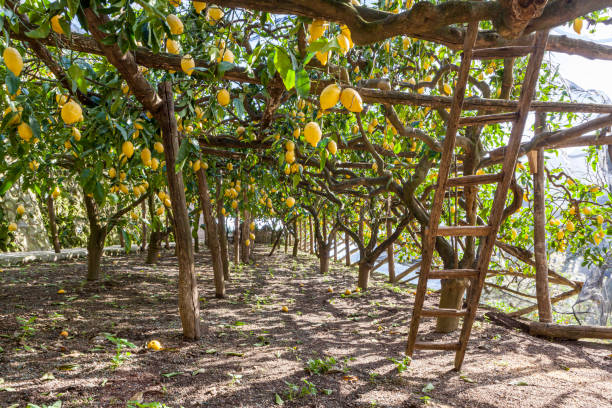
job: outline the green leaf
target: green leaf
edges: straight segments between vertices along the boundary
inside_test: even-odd
[[[20,177],[23,167],[18,165],[19,161],[10,167],[0,186],[0,196],[4,195],[12,186],[19,177]]]
[[[35,39],[45,38],[49,35],[50,29],[50,24],[48,20],[47,20],[37,28],[29,31],[25,33],[26,36],[30,38],[37,38]]]
[[[428,383],[423,387],[422,392],[422,393],[426,394],[430,392],[435,388],[433,384],[432,383]]]
[[[180,372],[170,372],[168,373],[163,373],[161,374],[163,377],[170,378],[184,373]]]
[[[121,233],[122,234],[124,241],[124,249],[126,253],[126,254],[130,252],[131,248],[131,238],[129,234],[124,230],[122,228]]]
[[[175,172],[180,173],[184,165],[187,160],[190,150],[190,143],[188,138],[184,138],[181,142],[178,153],[175,165]]]
[[[5,83],[7,87],[7,90],[9,94],[14,95],[17,91],[19,89],[20,83],[20,79],[14,75],[11,71],[7,70],[7,73],[5,79]]]
[[[299,97],[306,98],[310,95],[310,79],[308,74],[305,69],[301,69],[297,74],[295,84],[297,93]]]
[[[278,393],[275,393],[275,404],[279,405],[280,406],[284,405],[284,401],[283,400],[279,395]]]
[[[295,84],[295,72],[293,68],[293,64],[291,58],[285,49],[277,47],[274,54],[274,66],[281,77],[285,86],[288,91],[293,88]]]

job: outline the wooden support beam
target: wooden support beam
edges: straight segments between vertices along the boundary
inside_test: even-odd
[[[562,325],[549,323],[535,322],[529,322],[529,334],[535,336],[539,336],[577,340],[582,338],[603,339],[612,339],[612,327],[594,326],[568,325]]]

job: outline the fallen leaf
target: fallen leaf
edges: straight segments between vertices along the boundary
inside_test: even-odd
[[[275,403],[280,406],[284,405],[284,401],[282,399],[279,395],[280,394],[275,393]]]
[[[170,378],[184,373],[182,372],[171,372],[167,373],[163,373],[161,374],[163,377]]]
[[[343,376],[343,380],[350,382],[356,382],[358,379],[358,377],[354,376],[350,375],[352,376]]]
[[[433,384],[432,383],[428,383],[423,387],[422,392],[422,393],[426,394],[430,392],[435,388]]]
[[[213,354],[217,353],[217,350],[215,349],[208,349],[204,352],[207,354]]]
[[[510,383],[510,385],[519,386],[528,386],[529,384],[523,381],[518,381]]]
[[[143,400],[144,399],[143,392],[138,392],[131,397],[130,397],[129,401],[132,402],[141,403]]]
[[[243,357],[244,355],[244,353],[236,352],[225,352],[225,355],[230,356]]]
[[[58,370],[67,371],[72,371],[78,368],[80,366],[77,364],[61,364],[63,365],[59,365],[56,367]]]
[[[55,379],[54,375],[50,372],[48,372],[42,375],[41,380],[45,381],[46,380],[51,380]]]
[[[476,381],[474,381],[474,380],[470,378],[465,375],[460,375],[460,377],[459,378],[464,381],[468,383],[476,383]]]
[[[190,374],[193,376],[197,375],[201,373],[204,373],[205,371],[205,369],[203,368],[199,368],[195,370]]]

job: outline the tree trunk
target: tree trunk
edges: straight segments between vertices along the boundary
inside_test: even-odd
[[[296,220],[294,220],[294,230],[296,233],[294,236],[294,242],[293,246],[292,255],[293,257],[297,257],[298,253],[298,246],[300,241],[297,234],[298,229],[298,225]]]
[[[462,308],[463,298],[467,284],[467,279],[450,279],[448,280],[443,280],[440,297],[439,307],[442,308],[454,309],[458,310]],[[459,318],[453,317],[439,317],[437,319],[435,332],[448,333],[456,330],[459,325]]]
[[[196,212],[193,229],[192,231],[192,235],[194,243],[194,252],[197,253],[199,252],[199,235],[200,217],[201,217],[199,209],[196,209]]]
[[[240,219],[238,213],[237,213],[234,220],[234,225],[233,248],[233,261],[236,266],[239,262],[240,256],[239,250],[240,246]]]
[[[334,232],[333,237],[333,245],[334,261],[337,261],[338,257],[337,238],[337,232]]]
[[[537,159],[535,168],[536,172],[533,176],[534,182],[534,251],[536,275],[536,293],[537,297],[539,321],[545,323],[552,323],[552,309],[549,290],[548,277],[546,234],[546,217],[544,155],[543,149],[538,149],[537,154]],[[535,131],[536,135],[541,134],[544,130],[546,113],[536,113],[536,118]]]
[[[106,229],[98,226],[90,226],[90,233],[88,237],[88,242],[87,247],[88,251],[87,258],[88,263],[87,278],[88,281],[95,281],[101,279],[101,259],[103,255],[104,245],[106,237]]]
[[[141,245],[140,247],[141,251],[144,251],[146,247],[148,231],[146,220],[146,201],[141,202],[141,210],[142,224],[141,228],[142,232],[141,237]]]
[[[47,200],[47,209],[49,220],[49,224],[51,236],[51,239],[55,254],[56,253],[60,253],[61,249],[58,235],[55,210],[54,205],[54,199],[50,194]]]
[[[278,233],[276,239],[274,239],[273,244],[273,246],[268,256],[272,256],[280,242],[280,240],[283,234],[282,235],[283,231],[282,228]]]
[[[288,246],[289,240],[290,235],[288,231],[286,231],[284,235],[285,235],[284,246],[284,250],[285,254],[286,254],[288,250]]]
[[[217,183],[216,203],[217,221],[217,232],[219,237],[220,251],[220,256],[224,280],[228,281],[230,280],[229,267],[229,261],[228,246],[225,216],[222,214],[223,202],[221,195],[221,177],[219,177]]]
[[[351,265],[350,252],[350,242],[349,235],[346,231],[345,234],[345,262],[346,266],[350,266]]]
[[[123,234],[121,229],[120,228],[117,232],[118,234],[119,244],[121,248],[125,248],[125,242]]]
[[[175,172],[176,155],[179,147],[177,125],[174,113],[174,102],[171,83],[166,81],[159,84],[158,91],[163,102],[160,112],[155,115],[161,128],[166,164],[166,171],[172,207],[174,228],[179,267],[179,311],[182,323],[184,337],[193,340],[200,338],[200,311],[192,242],[182,174]]]
[[[147,264],[156,264],[158,260],[161,249],[161,243],[163,239],[163,232],[159,231],[151,231],[146,261]]]
[[[369,262],[364,259],[363,262],[359,261],[358,278],[358,287],[365,291],[368,289],[369,276],[373,266],[373,263]]]
[[[330,246],[329,244],[323,245],[319,244],[319,249],[320,272],[322,274],[327,274],[329,271],[329,267],[330,253],[329,255]]]
[[[209,238],[209,247],[211,254],[213,270],[213,274],[215,287],[215,296],[222,299],[225,295],[225,290],[223,274],[223,267],[221,259],[221,255],[219,234],[212,212],[212,208],[207,177],[204,169],[200,167],[200,171],[196,171],[200,204],[204,217],[206,228]]]

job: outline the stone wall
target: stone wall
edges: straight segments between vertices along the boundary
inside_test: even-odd
[[[39,206],[36,198],[34,194],[28,190],[24,191],[21,190],[19,184],[15,184],[0,200],[0,205],[6,217],[8,222],[15,222],[19,229],[15,232],[16,242],[20,251],[29,251],[48,250],[53,248],[49,241],[47,232],[45,228]],[[16,211],[19,204],[24,206],[26,212],[19,220]]]

